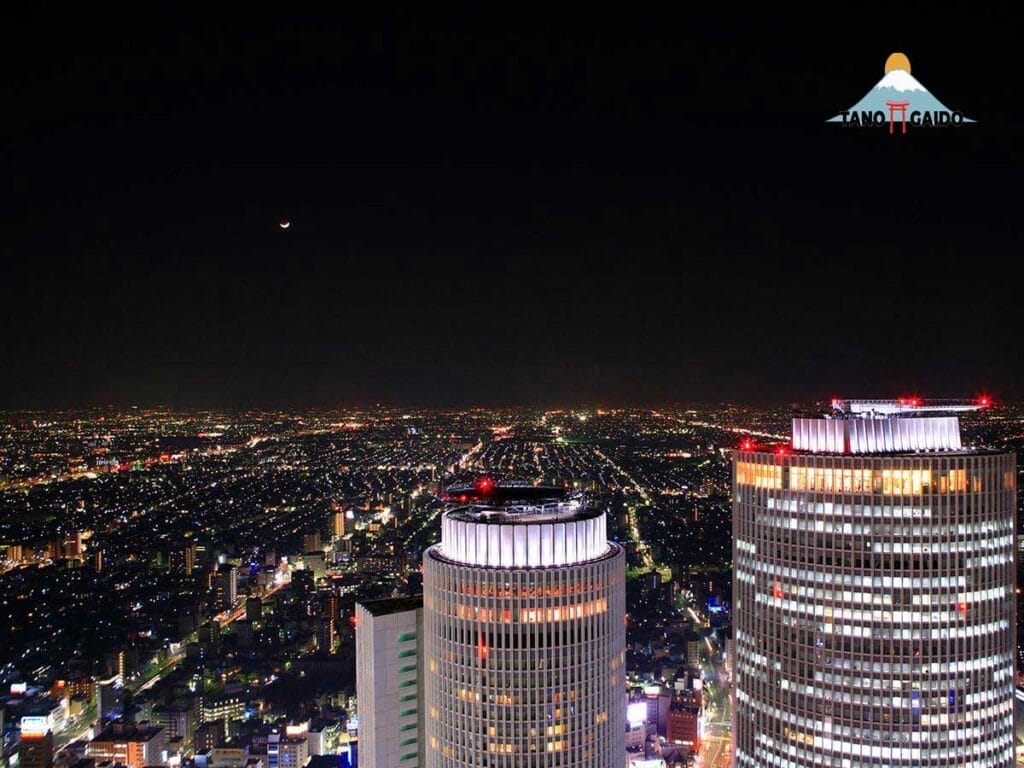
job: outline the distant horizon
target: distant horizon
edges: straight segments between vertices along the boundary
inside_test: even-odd
[[[599,404],[581,402],[548,404],[514,403],[493,404],[475,403],[441,404],[401,403],[345,404],[180,404],[162,403],[140,404],[98,403],[81,405],[51,406],[0,407],[0,414],[37,413],[68,413],[98,411],[128,411],[137,410],[142,412],[167,411],[190,413],[229,411],[280,412],[284,413],[346,411],[400,410],[433,411],[443,412],[458,411],[519,410],[548,411],[624,411],[670,409],[680,410],[722,407],[765,408],[787,408],[830,407],[832,396],[813,399],[781,400],[758,402],[735,400],[706,400],[669,403]],[[920,395],[925,400],[971,400],[978,396],[933,395]],[[847,396],[841,399],[868,400],[897,400],[903,395],[876,395],[872,396]],[[1024,404],[1024,400],[1006,400],[994,398],[988,408],[996,408]]]

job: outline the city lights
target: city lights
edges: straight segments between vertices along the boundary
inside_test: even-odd
[[[647,699],[660,697],[672,717],[662,749],[713,761],[729,754],[731,716],[723,680],[770,663],[767,652],[748,648],[741,623],[738,643],[748,650],[735,659],[725,633],[738,617],[723,590],[733,556],[729,492],[766,494],[757,523],[790,536],[857,537],[882,524],[888,532],[855,549],[864,558],[938,557],[901,533],[936,524],[922,500],[1005,493],[1014,487],[1014,473],[974,468],[984,455],[970,448],[931,448],[902,465],[900,456],[851,453],[862,444],[848,438],[841,452],[815,454],[781,442],[786,425],[770,411],[606,411],[583,420],[569,411],[448,412],[403,411],[304,414],[282,430],[280,415],[129,413],[121,421],[104,413],[102,435],[85,458],[71,452],[63,466],[39,449],[21,451],[36,460],[10,466],[0,483],[55,513],[52,519],[22,517],[12,504],[0,552],[0,578],[8,580],[8,627],[26,676],[45,663],[61,670],[60,687],[23,677],[9,683],[11,695],[35,706],[93,685],[105,710],[116,716],[125,693],[174,712],[173,686],[202,699],[198,721],[230,717],[269,725],[275,716],[263,699],[279,684],[311,679],[306,663],[355,664],[356,642],[378,630],[357,620],[353,602],[391,594],[400,607],[437,579],[430,563],[451,571],[443,599],[429,600],[431,619],[474,629],[463,662],[473,669],[501,670],[506,662],[505,627],[548,633],[604,619],[614,608],[607,573],[511,585],[467,579],[455,573],[550,572],[603,565],[620,547],[635,590],[614,625],[630,639],[627,652],[597,672],[629,694],[627,742],[654,728]],[[1003,593],[950,582],[957,598],[942,600],[941,576],[904,577],[896,566],[880,574],[880,586],[849,583],[842,572],[807,567],[783,574],[748,565],[770,547],[765,541],[739,535],[735,541],[738,593],[764,578],[765,588],[742,603],[822,625],[809,641],[817,653],[840,641],[862,641],[858,622],[890,622],[895,643],[920,611],[948,624],[950,638],[1002,630],[991,612]],[[396,703],[413,723],[415,686],[455,662],[436,647],[416,666],[427,642],[413,618],[400,633]],[[101,422],[46,420],[17,440],[76,445]],[[105,729],[63,705],[50,726],[55,750]],[[569,687],[550,702],[553,732],[538,728],[537,750],[574,739],[563,702],[575,707]],[[88,652],[96,637],[113,650],[96,657],[110,678],[82,679],[61,660]],[[512,708],[521,696],[511,685],[493,689],[460,682],[461,699]],[[926,426],[947,414],[911,415],[920,432],[887,431],[902,440],[950,441],[952,432]],[[993,547],[1012,546],[1011,531],[982,531],[971,522],[957,537],[986,536]],[[834,422],[897,419],[899,415],[855,415],[860,401],[845,400]],[[275,722],[283,739],[311,737],[307,722]],[[512,473],[524,503],[505,510],[505,479]],[[496,732],[481,738],[509,755],[515,741]],[[323,738],[342,751],[354,736],[344,727]],[[595,723],[614,723],[611,699],[592,713]],[[993,651],[976,661],[997,673],[1005,655]],[[800,417],[791,425],[811,436],[831,434]],[[854,521],[854,505],[861,496],[873,499],[864,521]],[[188,755],[164,749],[165,761],[191,768]],[[30,715],[21,721],[23,739],[43,730]],[[189,447],[168,452],[160,443],[170,433]],[[410,735],[392,742],[400,757],[413,748]],[[801,502],[823,494],[837,497],[819,509]],[[1001,550],[995,550],[977,567],[998,567]],[[795,678],[783,674],[779,693],[794,691]],[[831,584],[845,597],[824,607]],[[986,423],[1011,431],[1014,419]],[[244,658],[252,675],[230,665]],[[198,616],[200,596],[213,612]],[[667,669],[668,653],[682,661]]]

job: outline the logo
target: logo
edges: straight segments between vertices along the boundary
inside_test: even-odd
[[[889,133],[894,133],[897,127],[901,133],[906,134],[908,126],[925,128],[958,126],[975,121],[966,117],[959,110],[950,110],[937,99],[912,75],[909,58],[904,53],[894,52],[886,59],[883,78],[858,102],[848,109],[841,112],[826,122],[841,123],[845,127],[888,127]]]

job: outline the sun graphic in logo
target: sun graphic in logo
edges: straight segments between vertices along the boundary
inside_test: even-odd
[[[893,52],[888,57],[885,63],[884,70],[886,74],[894,70],[903,70],[910,74],[911,68],[909,59],[903,52]]]

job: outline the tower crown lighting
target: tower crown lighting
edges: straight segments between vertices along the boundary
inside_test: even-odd
[[[855,416],[865,418],[883,418],[895,415],[912,416],[916,414],[937,413],[947,414],[978,411],[991,405],[991,399],[985,395],[974,400],[966,399],[925,399],[914,396],[908,396],[891,399],[846,399],[836,398],[831,401],[832,410],[844,416]]]
[[[625,709],[622,696],[625,677],[625,549],[607,539],[606,510],[587,504],[583,496],[565,488],[494,482],[483,492],[478,481],[474,487],[447,488],[443,497],[454,503],[442,514],[440,542],[426,550],[423,557],[424,595],[422,656],[426,669],[423,685],[425,710],[425,768],[520,765],[535,768],[610,768],[621,765],[625,750]]]
[[[792,425],[792,448],[797,451],[849,454],[878,454],[908,452],[963,451],[958,414],[980,410],[991,405],[991,399],[985,395],[975,400],[927,400],[914,396],[891,399],[835,399],[831,400],[832,414],[816,418],[794,418]]]

